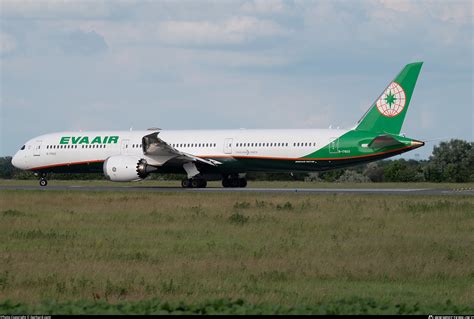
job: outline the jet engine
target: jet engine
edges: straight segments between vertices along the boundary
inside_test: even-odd
[[[139,181],[147,177],[149,173],[156,170],[157,168],[147,164],[146,160],[136,156],[118,155],[120,156],[112,156],[107,159],[103,165],[103,170],[104,174],[109,180],[117,182],[122,182]]]

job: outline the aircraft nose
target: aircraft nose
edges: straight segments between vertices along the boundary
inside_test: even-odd
[[[18,166],[18,163],[17,154],[15,154],[12,159],[11,162],[14,167],[18,168],[17,164]]]
[[[13,157],[11,162],[13,166],[19,169],[23,169],[22,164],[21,166],[21,161],[20,161],[18,153],[16,153]]]

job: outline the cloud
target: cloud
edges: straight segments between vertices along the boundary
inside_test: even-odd
[[[0,54],[2,55],[10,53],[14,51],[17,47],[17,43],[14,37],[4,32],[0,32]]]
[[[70,0],[2,0],[1,7],[2,11],[1,14],[3,18],[12,19],[86,19],[93,18],[95,19],[109,17],[114,6],[110,6],[113,2],[104,0],[90,1],[84,0],[80,1]],[[116,5],[124,2],[122,1],[117,1]]]
[[[246,1],[241,7],[242,11],[251,14],[280,14],[284,12],[287,7],[285,3],[281,0],[254,0],[250,1]]]
[[[261,38],[279,37],[288,35],[290,32],[271,20],[258,19],[250,16],[242,16],[240,17],[234,17],[220,22],[208,21],[169,21],[161,22],[158,27],[158,31],[159,37],[163,42],[171,44],[192,45],[232,45],[248,43]]]
[[[433,19],[445,22],[449,22],[455,24],[466,24],[471,23],[474,16],[473,12],[472,1],[466,0],[461,0],[446,2],[437,0],[422,1],[400,0],[396,1],[390,0],[376,0],[376,3],[380,4],[382,8],[388,10],[385,12],[397,12],[420,16],[424,16],[428,15]],[[373,8],[377,7],[376,4]]]
[[[98,53],[107,50],[108,47],[103,37],[97,33],[93,31],[89,32],[85,32],[78,30],[69,33],[64,36],[61,41],[60,45],[64,52],[67,53],[87,55]]]

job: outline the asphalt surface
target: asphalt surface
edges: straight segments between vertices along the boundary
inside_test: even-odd
[[[266,193],[308,193],[321,194],[326,193],[351,194],[383,194],[416,195],[474,195],[474,188],[442,189],[418,188],[250,188],[229,188],[211,187],[207,188],[187,189],[176,187],[135,186],[61,186],[49,185],[45,187],[35,186],[19,186],[9,185],[7,186],[0,186],[0,190],[30,190],[53,191],[91,191],[126,192],[130,191],[137,192],[217,192]]]

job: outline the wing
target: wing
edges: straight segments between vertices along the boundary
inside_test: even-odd
[[[217,161],[209,159],[204,159],[200,158],[188,153],[182,152],[176,149],[170,145],[160,138],[158,136],[160,132],[158,131],[145,136],[142,139],[142,145],[143,153],[153,160],[154,162],[148,164],[160,166],[170,161],[174,162],[178,162],[183,164],[191,162],[198,162],[213,166],[215,166],[222,163]]]

